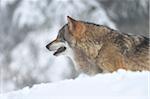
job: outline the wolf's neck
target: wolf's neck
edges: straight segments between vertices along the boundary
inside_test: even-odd
[[[73,50],[68,44],[69,43],[66,43],[67,47],[66,56],[70,58],[72,60],[74,67],[77,71],[79,70],[79,66],[75,60],[75,54]]]

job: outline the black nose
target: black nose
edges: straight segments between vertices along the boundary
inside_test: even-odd
[[[46,48],[49,49],[49,45],[46,45]]]

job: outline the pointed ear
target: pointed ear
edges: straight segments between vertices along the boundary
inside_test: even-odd
[[[68,28],[71,33],[73,33],[73,35],[80,37],[78,36],[82,36],[86,29],[86,27],[83,22],[79,21],[77,21],[74,19],[68,16],[67,15],[68,24]]]
[[[67,16],[68,24],[69,29],[70,31],[75,30],[75,26],[76,20],[75,20],[69,16]]]

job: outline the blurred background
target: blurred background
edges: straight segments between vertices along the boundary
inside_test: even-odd
[[[31,86],[35,84],[51,82],[57,81],[65,79],[73,78],[75,74],[74,68],[72,66],[70,60],[63,56],[58,57],[54,57],[51,52],[49,52],[44,46],[55,38],[57,34],[59,29],[67,22],[66,16],[70,16],[76,19],[92,22],[105,25],[123,32],[127,32],[137,34],[144,35],[148,37],[149,35],[149,0],[0,0],[0,93],[8,92],[14,90],[22,88],[26,86]]]

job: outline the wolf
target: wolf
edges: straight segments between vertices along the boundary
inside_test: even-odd
[[[149,43],[149,39],[150,38],[139,35],[134,35],[123,33],[119,31],[110,28],[106,26],[96,24],[82,21],[78,20],[76,20],[68,16],[67,17],[68,23],[63,26],[59,31],[57,38],[48,44],[46,47],[49,51],[53,51],[55,56],[64,55],[70,58],[72,61],[77,72],[80,73],[85,73],[89,75],[94,75],[98,73],[104,73],[117,71],[119,69],[123,69],[133,71],[150,71],[150,62],[149,47],[150,49]]]

